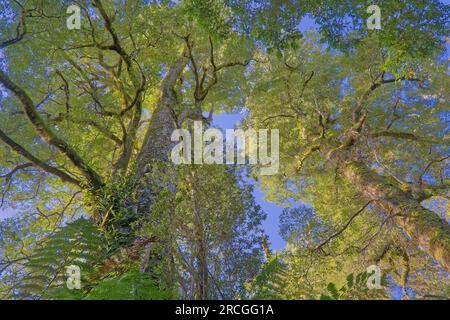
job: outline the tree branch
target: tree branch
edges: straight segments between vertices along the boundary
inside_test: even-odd
[[[107,46],[100,46],[101,49],[108,49],[114,51],[121,56],[127,66],[130,70],[132,61],[130,56],[126,52],[121,45],[118,37],[112,25],[112,22],[105,9],[101,1],[99,0],[92,0],[93,6],[97,8],[104,22],[105,27],[111,36],[114,44]]]
[[[450,141],[449,140],[448,138],[444,138],[426,137],[418,136],[414,134],[406,132],[392,131],[387,130],[383,131],[375,132],[368,135],[373,138],[385,137],[389,137],[399,139],[403,139],[415,141],[419,142],[423,142],[433,144],[443,144],[448,145]]]
[[[10,138],[0,129],[0,139],[10,147],[14,151],[22,156],[29,161],[35,166],[39,168],[48,173],[58,176],[62,181],[74,184],[80,187],[81,182],[62,171],[58,169],[47,164],[34,156],[24,148]]]
[[[396,78],[388,79],[384,79],[384,72],[383,70],[376,78],[376,80],[380,78],[382,79],[373,83],[372,84],[369,89],[366,90],[357,106],[353,112],[353,122],[355,122],[359,121],[360,116],[361,112],[364,108],[367,101],[371,94],[378,88],[384,84],[393,83],[402,81],[423,82],[423,80],[415,78],[407,78],[404,76],[398,79]]]
[[[337,237],[345,231],[354,219],[368,207],[374,200],[369,200],[366,204],[353,214],[345,224],[338,231],[334,233],[324,241],[315,248],[315,250],[320,250],[333,239]]]
[[[0,174],[0,178],[2,178],[11,179],[14,174],[18,171],[29,167],[31,167],[34,165],[31,163],[23,163],[25,164],[20,164],[18,165],[9,172],[7,174],[1,175]]]
[[[18,98],[22,104],[23,110],[37,132],[46,142],[55,147],[68,157],[71,161],[81,172],[91,185],[95,187],[99,187],[103,185],[102,179],[99,174],[94,171],[78,154],[68,143],[61,138],[47,125],[38,112],[33,102],[26,92],[12,81],[4,72],[0,70],[0,82]]]
[[[22,10],[20,20],[16,28],[16,34],[14,38],[0,42],[0,49],[2,49],[14,44],[22,40],[27,33],[27,30],[25,21],[26,13],[27,13],[22,7]]]

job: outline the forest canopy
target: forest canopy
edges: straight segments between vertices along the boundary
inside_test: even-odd
[[[449,6],[437,0],[324,0],[320,1],[262,0],[192,0],[170,1],[120,0],[5,0],[0,7],[0,299],[361,299],[448,299],[450,295],[450,123],[448,62]],[[265,151],[277,155],[278,173],[271,175],[260,175],[261,163],[174,164],[171,158],[174,131],[192,133],[197,122],[206,130],[222,127],[219,120],[222,114],[240,114],[239,130],[259,133],[258,155],[262,155],[262,133],[279,131],[279,143],[271,142]],[[276,227],[286,246],[275,251],[263,221],[274,212],[258,203],[254,189],[262,190],[266,201],[283,208]],[[369,28],[370,5],[378,5],[380,28]],[[203,142],[206,150],[217,142],[217,138]],[[377,286],[368,285],[378,274]]]

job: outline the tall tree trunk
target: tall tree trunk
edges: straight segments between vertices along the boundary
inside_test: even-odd
[[[152,203],[154,199],[154,191],[152,187],[159,184],[163,187],[175,192],[175,190],[171,190],[170,182],[166,181],[155,181],[155,177],[150,174],[146,177],[146,173],[152,173],[154,166],[159,166],[157,180],[162,180],[162,178],[170,178],[165,174],[170,174],[170,157],[170,153],[174,145],[170,138],[173,132],[177,127],[177,121],[175,111],[179,102],[177,96],[175,87],[177,81],[180,77],[188,61],[184,54],[168,71],[161,85],[161,94],[155,110],[152,115],[137,162],[137,170],[136,177],[139,181],[138,188],[138,211],[142,214],[148,214]],[[163,166],[167,166],[166,170],[164,170]]]
[[[170,160],[170,153],[174,145],[171,141],[171,136],[173,132],[177,127],[177,120],[175,112],[179,103],[177,96],[175,87],[188,61],[183,55],[169,69],[161,84],[160,97],[155,110],[152,115],[144,140],[142,147],[137,159],[135,180],[137,181],[137,203],[135,204],[137,212],[141,215],[147,215],[151,212],[153,205],[160,195],[162,191],[170,191],[169,197],[175,197],[176,190],[175,183],[176,173]],[[174,262],[172,248],[172,236],[169,231],[167,238],[156,240],[163,243],[163,252],[159,253],[153,251],[152,243],[148,244],[142,256],[141,266],[141,270],[147,270],[151,271],[152,266],[155,262],[154,256],[158,256],[162,254],[166,265],[161,276],[163,281],[167,287],[171,287],[175,286],[174,271]],[[169,226],[173,215],[173,208],[167,208],[167,212],[163,213]],[[175,203],[171,199],[167,199],[168,203]]]
[[[194,277],[195,281],[194,296],[196,300],[204,300],[208,298],[208,268],[207,261],[208,251],[206,243],[207,243],[203,216],[202,215],[202,209],[197,204],[196,185],[198,183],[195,178],[195,172],[190,172],[189,178],[191,185],[191,196],[193,215],[194,243],[197,267]]]
[[[155,159],[163,161],[168,161],[170,152],[174,144],[170,139],[172,133],[177,127],[177,120],[174,111],[179,103],[175,86],[189,60],[183,54],[168,71],[161,85],[161,94],[156,109],[153,113],[145,137],[142,148],[138,157],[137,165],[139,170],[145,170],[145,166],[150,162]]]
[[[450,226],[447,221],[439,217],[436,213],[421,206],[420,202],[413,198],[410,194],[391,184],[388,180],[367,167],[365,164],[357,161],[348,160],[343,152],[332,152],[327,155],[328,160],[341,168],[344,177],[368,200],[376,200],[377,205],[394,217],[394,221],[406,232],[411,239],[438,262],[445,269],[450,273]]]

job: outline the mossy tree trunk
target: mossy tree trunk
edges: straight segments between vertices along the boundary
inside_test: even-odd
[[[441,218],[434,212],[425,208],[407,192],[392,184],[386,179],[367,167],[364,163],[348,160],[341,163],[342,172],[347,181],[354,185],[363,196],[369,200],[375,200],[376,204],[392,216],[397,225],[403,229],[413,241],[436,260],[445,270],[450,271],[450,226],[447,221]]]

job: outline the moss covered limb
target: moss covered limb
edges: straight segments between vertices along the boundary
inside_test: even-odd
[[[387,181],[384,178],[368,168],[362,163],[354,161],[346,161],[343,167],[343,175],[368,199],[374,199],[378,205],[388,212],[395,216],[396,223],[424,250],[440,263],[443,268],[450,272],[450,225],[435,213],[422,207],[421,204],[410,195]]]

